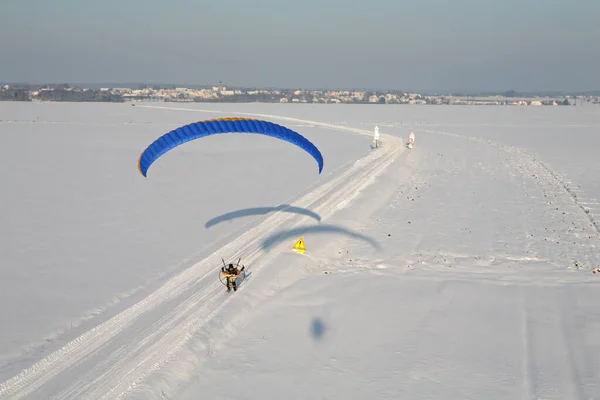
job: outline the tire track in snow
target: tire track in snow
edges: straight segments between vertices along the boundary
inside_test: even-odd
[[[220,255],[224,252],[245,252],[251,255],[246,258],[248,264],[265,257],[267,250],[260,248],[260,238],[294,218],[292,214],[277,212],[217,251],[210,256],[173,277],[147,297],[108,320],[86,332],[59,349],[0,385],[0,397],[9,396],[13,398],[26,397],[37,391],[50,390],[46,394],[63,398],[80,397],[92,391],[94,399],[104,396],[118,397],[134,387],[144,376],[156,369],[191,338],[191,332],[198,329],[225,305],[229,299],[222,300],[220,282],[214,282],[214,266],[220,264]],[[315,211],[328,216],[339,208],[341,199],[358,196],[362,188],[370,184],[375,175],[388,167],[403,150],[403,142],[395,137],[382,134],[390,145],[369,153],[340,175],[325,183],[290,205],[306,208],[319,202]],[[370,131],[295,118],[264,114],[241,113],[241,114],[288,120],[371,136]],[[119,340],[124,341],[114,352],[110,352],[89,370],[77,375],[88,379],[73,379],[74,371],[90,357],[102,357],[102,351]],[[167,302],[177,300],[180,296],[184,298],[158,320],[148,325],[143,324],[142,316],[163,307]],[[185,296],[189,290],[205,289],[191,297]],[[207,280],[212,283],[207,287],[200,284]],[[201,112],[207,110],[179,109],[187,111]],[[147,106],[151,108],[176,109],[168,107]],[[62,375],[69,375],[64,381],[60,379]],[[136,323],[143,325],[136,329]],[[208,300],[209,304],[201,305]]]
[[[535,382],[535,371],[532,361],[533,357],[532,352],[532,333],[529,321],[530,319],[530,314],[527,297],[524,289],[522,287],[520,300],[521,316],[522,356],[521,370],[522,368],[522,379],[523,391],[522,396],[523,400],[535,398],[535,393],[536,389]]]
[[[298,118],[282,116],[272,114],[241,112],[235,112],[236,115],[245,115],[251,117],[257,117],[288,121],[322,127],[330,129],[355,133],[372,137],[374,132],[362,129],[322,122],[302,119]],[[234,113],[208,109],[176,107],[158,106],[139,106],[139,108],[149,108],[167,110],[210,113],[223,114],[232,114]],[[394,140],[398,140],[397,137],[386,135],[382,135]]]
[[[593,249],[600,238],[600,215],[594,210],[600,210],[599,202],[587,196],[583,189],[558,174],[534,155],[524,149],[509,145],[497,143],[491,140],[438,131],[429,130],[425,132],[458,138],[489,145],[507,154],[510,158],[507,166],[515,173],[526,179],[532,179],[544,197],[547,211],[547,216],[556,222],[561,217],[564,230],[553,232],[547,239],[549,243],[568,243],[572,252],[571,256],[581,258],[571,260],[567,267],[571,268],[592,270],[597,267],[598,259],[592,250],[582,254],[571,249],[577,248],[586,248]],[[557,206],[566,206],[564,210]]]
[[[454,137],[481,143],[487,144],[507,153],[516,155],[522,166],[526,168],[534,175],[537,171],[537,176],[543,177],[545,181],[540,183],[562,189],[571,199],[573,203],[583,211],[591,226],[597,233],[600,233],[600,215],[593,211],[600,209],[600,203],[594,199],[587,197],[582,189],[572,189],[573,183],[560,176],[544,163],[538,159],[532,154],[523,149],[514,146],[497,143],[491,140],[431,130],[426,130],[425,132]]]
[[[594,351],[586,344],[585,335],[587,332],[583,322],[590,318],[585,312],[580,301],[582,297],[579,289],[570,286],[565,288],[567,295],[568,301],[559,303],[565,349],[568,351],[570,362],[572,366],[572,378],[576,385],[580,399],[592,399],[597,395],[600,384],[597,378],[596,372],[598,369],[594,362]]]
[[[169,326],[163,326],[164,321],[146,329],[149,336],[142,334],[137,336],[144,337],[143,342],[132,347],[122,346],[121,350],[112,354],[110,362],[111,367],[103,373],[103,368],[93,370],[81,378],[78,387],[61,394],[61,398],[78,398],[82,394],[94,394],[94,398],[99,398],[104,393],[111,398],[136,387],[132,382],[141,380],[147,375],[159,368],[161,364],[178,351],[191,337],[190,332],[199,328],[211,318],[206,318],[207,310],[215,312],[228,302],[222,300],[222,285],[214,280],[214,267],[216,260],[207,263],[208,273],[206,277],[211,283],[208,287],[200,286],[203,292],[210,290],[210,296],[196,295],[191,299],[186,301],[191,304],[182,314],[174,318],[164,317],[167,321],[178,319]],[[388,157],[382,152],[376,163],[371,163],[368,168],[361,168],[358,162],[354,168],[336,179],[334,186],[327,186],[327,190],[318,190],[319,198],[326,197],[327,201],[315,209],[324,219],[339,208],[340,202],[348,200],[348,193],[358,196],[361,188],[369,183],[373,176],[393,162],[394,157]],[[281,224],[283,220],[294,220],[293,216],[285,216],[285,218],[273,218],[271,223],[262,227],[251,235],[251,240],[241,252],[247,254],[247,262],[250,266],[260,259],[260,264],[265,266],[268,257],[259,245],[259,238]],[[90,393],[88,389],[98,383],[102,388],[95,393]],[[201,304],[208,299],[211,303],[207,305]],[[134,353],[140,353],[133,357],[126,357]],[[254,267],[253,274],[261,269]],[[287,244],[283,244],[277,247],[283,249]],[[301,225],[301,220],[294,225]],[[273,256],[279,251],[272,251]],[[149,342],[153,346],[146,346]],[[129,371],[125,375],[122,371]],[[306,206],[313,204],[307,202]]]
[[[168,331],[170,337],[162,339],[151,347],[144,348],[144,354],[137,359],[129,361],[129,366],[113,368],[106,378],[105,387],[112,389],[101,399],[110,398],[119,398],[137,386],[150,374],[158,369],[172,357],[176,355],[192,337],[192,332],[199,329],[215,315],[223,307],[228,303],[222,300],[222,288],[219,283],[214,283],[216,293],[210,306],[205,307],[206,310],[213,310],[210,316],[206,317],[206,312],[200,310],[191,315],[174,331]],[[336,192],[341,192],[345,200],[347,196],[346,193],[359,193],[362,188],[370,183],[373,175],[384,169],[393,161],[395,157],[384,157],[364,171],[358,165],[356,171],[362,172],[357,176],[351,175],[349,179],[351,184],[344,183],[332,189]],[[250,265],[260,261],[260,265],[267,266],[269,260],[288,248],[289,243],[283,243],[275,247],[268,252],[263,249],[258,238],[264,235],[272,229],[264,229],[257,234],[257,238],[250,243],[243,251],[250,255],[246,258]],[[322,195],[327,197],[328,201],[315,208],[324,218],[337,210],[339,206],[339,196],[330,196],[330,191],[325,191]],[[136,370],[128,376],[122,377],[121,371],[128,371],[130,366]],[[253,274],[259,272],[263,267],[252,267]],[[294,221],[293,217],[289,217],[285,220]],[[293,225],[300,225],[303,221],[299,221]],[[215,271],[210,271],[212,276]]]

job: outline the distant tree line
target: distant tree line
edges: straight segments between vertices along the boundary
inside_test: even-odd
[[[120,94],[116,94],[108,92],[104,92],[96,90],[67,90],[67,88],[59,88],[52,90],[40,91],[35,98],[43,101],[74,102],[124,102],[124,98]]]
[[[0,101],[31,101],[30,91],[23,89],[14,89],[10,88],[8,89],[4,89],[0,90]]]

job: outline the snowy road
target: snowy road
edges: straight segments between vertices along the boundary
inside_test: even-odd
[[[174,354],[189,340],[193,332],[220,312],[229,300],[220,282],[216,279],[215,266],[220,265],[222,254],[242,254],[247,265],[264,265],[271,255],[285,244],[267,250],[260,245],[264,237],[277,228],[292,228],[301,221],[284,212],[277,212],[206,259],[190,267],[170,280],[146,298],[107,321],[90,330],[11,379],[0,385],[0,398],[51,398],[72,399],[91,398],[98,399],[119,398],[133,388],[148,374],[158,368]],[[352,199],[403,152],[403,143],[399,138],[383,136],[386,146],[368,154],[338,176],[290,204],[295,207],[309,208],[325,219]],[[299,119],[282,117],[286,120],[312,124],[332,129],[344,130],[371,136],[370,131]],[[277,115],[259,115],[277,120]],[[258,273],[261,267],[254,267],[251,273]]]

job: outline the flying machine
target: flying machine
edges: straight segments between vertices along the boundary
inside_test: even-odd
[[[140,155],[138,161],[138,170],[145,178],[149,168],[157,159],[170,150],[189,141],[217,134],[237,133],[258,134],[268,136],[288,142],[297,146],[313,157],[318,165],[319,175],[323,170],[323,157],[319,149],[311,142],[300,134],[286,127],[268,121],[250,118],[244,118],[230,117],[198,121],[175,129],[161,136],[147,147]]]
[[[231,263],[227,265],[222,257],[223,266],[219,272],[219,279],[221,283],[227,287],[227,290],[229,293],[232,287],[235,293],[239,287],[246,279],[245,264],[240,266],[241,256],[235,265]]]

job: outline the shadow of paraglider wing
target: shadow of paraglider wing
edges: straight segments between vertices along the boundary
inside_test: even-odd
[[[211,219],[205,223],[205,228],[209,228],[223,222],[239,218],[256,215],[265,215],[272,212],[277,212],[281,211],[286,212],[293,213],[310,217],[317,221],[321,221],[320,215],[310,210],[303,208],[284,204],[276,207],[259,207],[243,209],[230,212],[220,215]]]
[[[318,234],[333,234],[342,235],[368,243],[377,250],[381,249],[379,243],[371,237],[353,231],[341,226],[327,224],[329,225],[319,225],[305,226],[283,231],[276,232],[264,239],[262,243],[262,248],[266,250],[286,240],[313,233]]]

